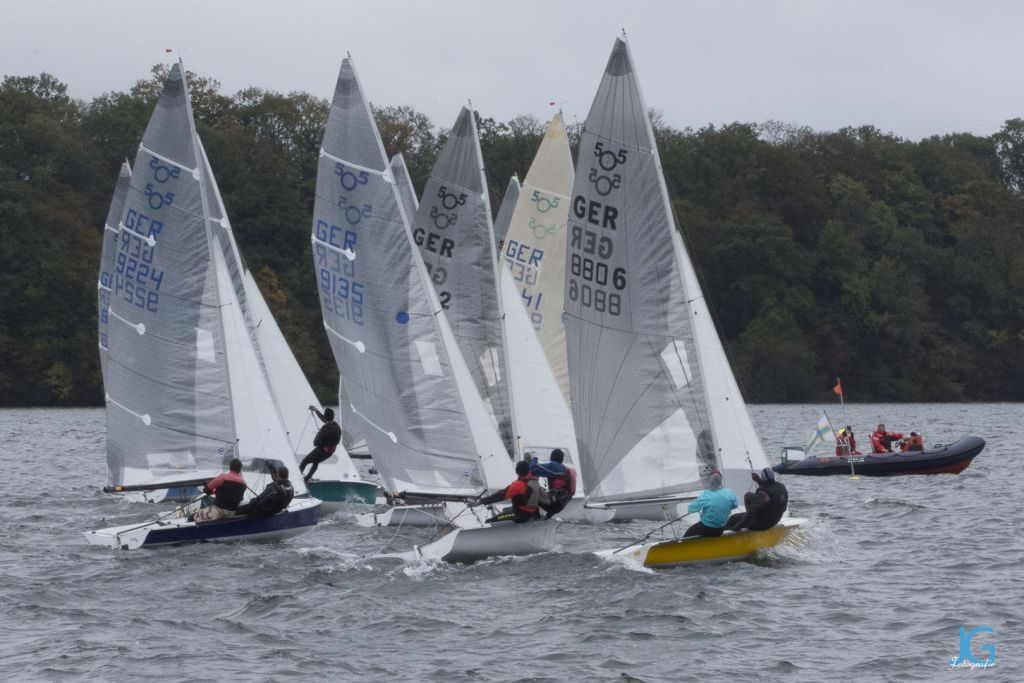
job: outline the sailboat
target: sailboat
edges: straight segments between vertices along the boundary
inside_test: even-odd
[[[251,485],[259,488],[268,462],[299,472],[284,424],[273,397],[247,310],[243,268],[209,167],[196,132],[181,62],[172,67],[142,140],[130,178],[123,170],[110,213],[118,218],[104,233],[115,247],[111,272],[107,253],[101,254],[100,290],[106,289],[106,310],[101,313],[100,343],[106,393],[108,492],[163,490],[199,486],[224,469],[232,458],[239,458]],[[295,498],[286,510],[268,519],[234,518],[202,523],[188,522],[183,508],[148,522],[85,532],[89,543],[124,549],[197,541],[226,540],[278,540],[310,530],[319,520],[320,506],[296,477]]]
[[[580,462],[590,504],[615,508],[618,516],[659,518],[668,521],[679,516],[681,504],[695,497],[705,486],[705,478],[713,469],[740,470],[735,460],[750,457],[748,473],[760,447],[741,441],[747,453],[737,453],[727,434],[745,413],[727,412],[718,404],[726,399],[743,402],[732,377],[720,374],[728,366],[673,216],[652,130],[625,36],[617,39],[582,134],[569,216],[565,305],[570,387]],[[735,559],[779,542],[799,521],[789,520],[766,532],[729,532],[716,539],[687,539],[638,544],[618,551],[653,567],[696,561]]]
[[[507,360],[508,353],[502,328],[502,305],[497,288],[497,255],[487,187],[474,113],[469,107],[462,107],[445,145],[438,157],[424,188],[423,199],[412,222],[414,238],[460,350],[494,425],[498,429],[510,459],[518,455],[516,437],[519,433],[512,408]]]
[[[562,313],[565,288],[565,254],[569,199],[573,187],[574,169],[562,116],[559,112],[551,120],[521,188],[515,183],[517,200],[512,208],[507,231],[499,255],[501,261],[500,288],[509,358],[514,412],[523,451],[545,462],[556,448],[563,452],[566,465],[579,469],[572,415],[569,409],[568,362]],[[576,495],[557,516],[564,521],[606,521],[614,515],[613,511],[583,510],[585,487],[581,478],[577,477]]]
[[[435,507],[417,512],[452,530],[439,539],[416,547],[414,555],[454,561],[469,561],[493,554],[522,554],[542,551],[551,545],[556,524],[487,524],[482,511],[466,507],[464,501],[502,488],[514,479],[511,460],[458,347],[417,245],[373,118],[350,57],[341,66],[320,154],[312,231],[314,266],[317,274],[324,324],[340,373],[342,424],[351,425],[357,434],[363,434],[387,490],[410,502],[434,503]]]

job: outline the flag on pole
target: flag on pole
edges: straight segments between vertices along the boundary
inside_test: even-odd
[[[818,443],[835,442],[835,435],[826,414],[823,414],[818,423],[815,433],[805,449],[805,453],[809,453],[814,445]]]
[[[833,388],[833,392],[837,395],[842,397],[843,393],[841,382],[837,377],[837,384]]]

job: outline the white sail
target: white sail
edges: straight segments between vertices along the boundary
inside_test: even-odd
[[[550,366],[567,403],[569,399],[568,366],[564,324],[562,320],[564,305],[566,262],[566,226],[574,176],[571,153],[561,114],[556,114],[551,121],[523,184],[500,255],[504,264],[510,269]]]
[[[278,417],[276,424],[283,429],[288,441],[292,458],[298,463],[311,448],[313,439],[319,426],[308,409],[310,405],[319,406],[319,402],[274,318],[251,273],[244,265],[224,204],[202,143],[197,139],[197,144],[203,164],[207,207],[211,232],[217,237],[234,297],[237,301],[270,396]],[[344,449],[340,444],[333,455],[319,465],[318,474],[321,480],[359,480],[358,472]]]
[[[497,292],[497,261],[493,228],[481,153],[473,111],[463,107],[425,185],[422,201],[413,222],[413,236],[474,382],[510,455],[515,454],[515,425],[511,408],[506,351],[501,328],[501,304]]]
[[[519,180],[517,176],[513,174],[507,185],[497,216],[494,221],[494,229],[496,244],[500,255],[501,249],[508,231],[512,218],[513,213],[520,194],[521,188]]]
[[[106,370],[108,347],[109,311],[113,289],[120,230],[119,225],[131,177],[131,168],[126,160],[121,167],[111,204],[109,208],[102,235],[100,270],[97,286],[98,310],[98,340],[102,375],[106,384]]]
[[[514,409],[519,430],[519,449],[525,453],[533,453],[543,462],[556,447],[565,453],[565,464],[577,466],[576,439],[571,413],[545,355],[532,324],[523,305],[518,285],[509,269],[503,267],[499,281],[505,314],[504,323],[509,352],[509,364],[513,386]],[[582,497],[584,491],[583,481],[578,481],[576,494]]]
[[[717,332],[693,265],[678,233],[675,233],[674,246],[678,259],[682,265],[686,290],[691,293],[689,305],[698,347],[698,354],[705,382],[712,426],[725,486],[742,492],[750,486],[750,471],[757,472],[771,464],[765,454],[752,419],[726,355],[723,344]]]
[[[313,253],[325,326],[340,373],[342,424],[355,425],[357,433],[365,434],[376,465],[388,489],[431,494],[475,495],[485,486],[496,491],[513,479],[511,464],[475,390],[416,247],[373,118],[350,59],[346,58],[341,66],[321,150],[312,231]]]
[[[120,231],[108,314],[106,379],[109,483],[116,485],[149,483],[205,477],[221,471],[236,453],[234,418],[224,360],[225,346],[219,310],[217,278],[210,249],[191,110],[180,64],[173,66],[139,147],[118,227]]]
[[[179,63],[172,68],[141,144],[120,215],[106,326],[108,360],[105,381],[107,403],[109,480],[112,485],[154,484],[208,477],[224,469],[231,457],[239,457],[249,471],[259,471],[261,458],[297,467],[271,393],[247,318],[241,264],[213,176],[195,131],[183,72]],[[306,491],[300,482],[296,492]]]
[[[615,501],[681,494],[702,489],[701,471],[714,460],[714,441],[693,323],[689,315],[683,268],[675,244],[675,227],[650,124],[625,40],[617,40],[581,137],[569,222],[565,309],[572,407],[583,474],[592,501]]]

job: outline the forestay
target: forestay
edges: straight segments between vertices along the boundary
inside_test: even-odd
[[[629,500],[700,490],[702,466],[714,463],[714,445],[684,279],[671,211],[652,131],[625,40],[617,40],[581,137],[569,222],[565,308],[572,409],[584,479],[592,500]]]
[[[478,493],[486,484],[492,491],[504,486],[513,478],[510,462],[473,385],[416,248],[368,105],[350,59],[342,62],[319,160],[312,238],[314,260],[325,326],[341,376],[340,406],[344,424],[355,425],[358,433],[364,434],[386,486],[393,491],[466,495]]]
[[[493,228],[481,155],[473,111],[463,107],[425,185],[424,193],[413,224],[413,235],[459,347],[479,392],[502,437],[508,454],[515,454],[515,426],[511,408],[506,355],[501,327],[501,305],[497,291],[497,261]]]

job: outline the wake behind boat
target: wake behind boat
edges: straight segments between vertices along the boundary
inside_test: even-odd
[[[786,460],[773,466],[774,470],[781,474],[816,476],[841,475],[884,476],[911,474],[932,474],[947,473],[956,474],[967,468],[973,460],[985,448],[985,440],[971,435],[946,446],[934,446],[928,451],[903,451],[847,456],[824,455],[812,456],[797,460]]]

